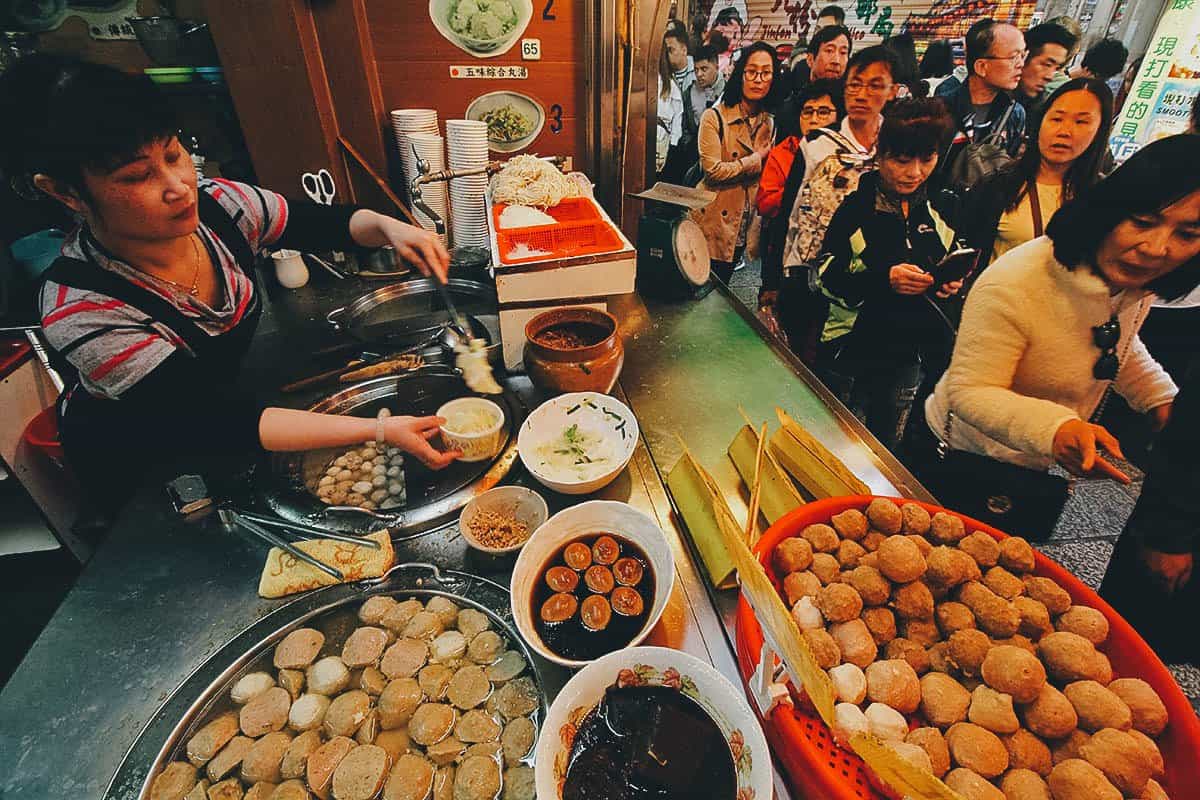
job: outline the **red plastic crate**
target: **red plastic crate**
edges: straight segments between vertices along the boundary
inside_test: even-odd
[[[590,199],[582,197],[565,198],[559,205],[546,209],[546,213],[557,220],[557,224],[508,229],[501,229],[499,223],[500,215],[507,206],[495,204],[492,209],[493,223],[497,238],[497,247],[501,262],[505,264],[518,264],[557,258],[563,258],[614,251],[621,248],[620,237]],[[547,254],[518,258],[509,258],[506,254],[520,244]]]
[[[1110,622],[1109,638],[1100,648],[1109,658],[1116,677],[1138,677],[1148,682],[1165,703],[1171,721],[1156,741],[1165,761],[1166,777],[1160,782],[1172,798],[1192,797],[1200,780],[1200,719],[1166,667],[1136,631],[1099,596],[1069,572],[1035,549],[1035,574],[1053,579],[1070,594],[1073,603],[1097,608]],[[837,746],[829,729],[814,711],[780,705],[762,724],[776,762],[782,765],[801,796],[815,800],[884,800],[884,796],[870,785],[865,765],[858,756]],[[873,496],[848,496],[817,501],[790,512],[770,527],[753,549],[778,592],[783,587],[774,570],[772,555],[779,541],[798,534],[809,524],[826,523],[832,516],[850,508],[865,510]],[[762,646],[762,630],[744,596],[739,598],[736,626],[737,657],[744,682],[749,683]],[[916,502],[932,514],[942,511],[962,519],[968,531],[983,531],[999,540],[1007,534],[957,512],[930,504],[891,497],[897,503]],[[758,713],[751,697],[751,707]]]

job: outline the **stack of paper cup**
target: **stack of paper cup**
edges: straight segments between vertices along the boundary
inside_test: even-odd
[[[453,240],[456,247],[467,246],[489,247],[485,193],[488,176],[482,174],[456,178],[450,181],[449,195],[453,216]],[[485,169],[488,159],[487,124],[481,121],[457,119],[446,121],[447,143],[450,170]]]
[[[440,134],[436,109],[407,108],[392,110],[390,114],[397,145],[400,155],[406,194],[413,180],[418,174],[417,154],[429,163],[430,172],[446,168],[443,140]],[[424,185],[421,198],[437,213],[441,215],[449,230],[447,185],[443,182]],[[421,226],[434,231],[435,226],[432,220],[414,206],[412,210]]]

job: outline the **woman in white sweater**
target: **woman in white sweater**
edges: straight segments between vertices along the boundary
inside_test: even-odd
[[[1157,427],[1165,426],[1177,387],[1136,336],[1154,298],[1182,296],[1200,281],[1200,136],[1182,135],[1150,144],[1109,177],[1063,207],[1047,226],[1047,235],[1012,250],[985,270],[968,297],[950,366],[925,404],[927,431],[914,426],[910,443],[911,464],[936,497],[966,513],[977,512],[1003,525],[1003,514],[1022,498],[993,496],[1001,487],[982,485],[984,475],[962,474],[971,465],[1038,494],[1039,479],[1016,471],[987,469],[987,463],[959,457],[951,470],[956,450],[1044,473],[1055,462],[1074,474],[1129,481],[1103,454],[1121,455],[1119,443],[1108,431],[1092,422],[1110,386],[1138,412],[1151,414]]]

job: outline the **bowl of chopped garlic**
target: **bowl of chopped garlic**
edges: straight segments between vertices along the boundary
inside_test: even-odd
[[[503,486],[491,489],[475,497],[464,508],[460,516],[459,526],[462,536],[471,547],[490,554],[500,554],[512,552],[521,548],[537,528],[543,524],[549,516],[546,501],[537,493],[521,486]]]

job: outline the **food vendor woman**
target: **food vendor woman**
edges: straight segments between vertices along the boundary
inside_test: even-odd
[[[0,78],[0,118],[20,123],[0,130],[0,167],[10,179],[26,181],[67,208],[80,221],[59,258],[46,272],[40,293],[41,326],[56,359],[72,375],[58,403],[60,434],[69,466],[101,512],[118,509],[148,468],[163,460],[248,452],[257,444],[270,451],[292,451],[352,444],[382,437],[434,469],[447,466],[458,454],[437,452],[428,444],[441,420],[397,415],[382,421],[325,415],[262,406],[237,383],[241,364],[263,310],[253,262],[265,249],[279,247],[316,250],[389,245],[421,271],[445,280],[449,256],[435,235],[370,210],[289,202],[275,192],[227,180],[200,180],[176,135],[177,124],[165,99],[148,79],[104,66],[38,54],[18,62]]]

